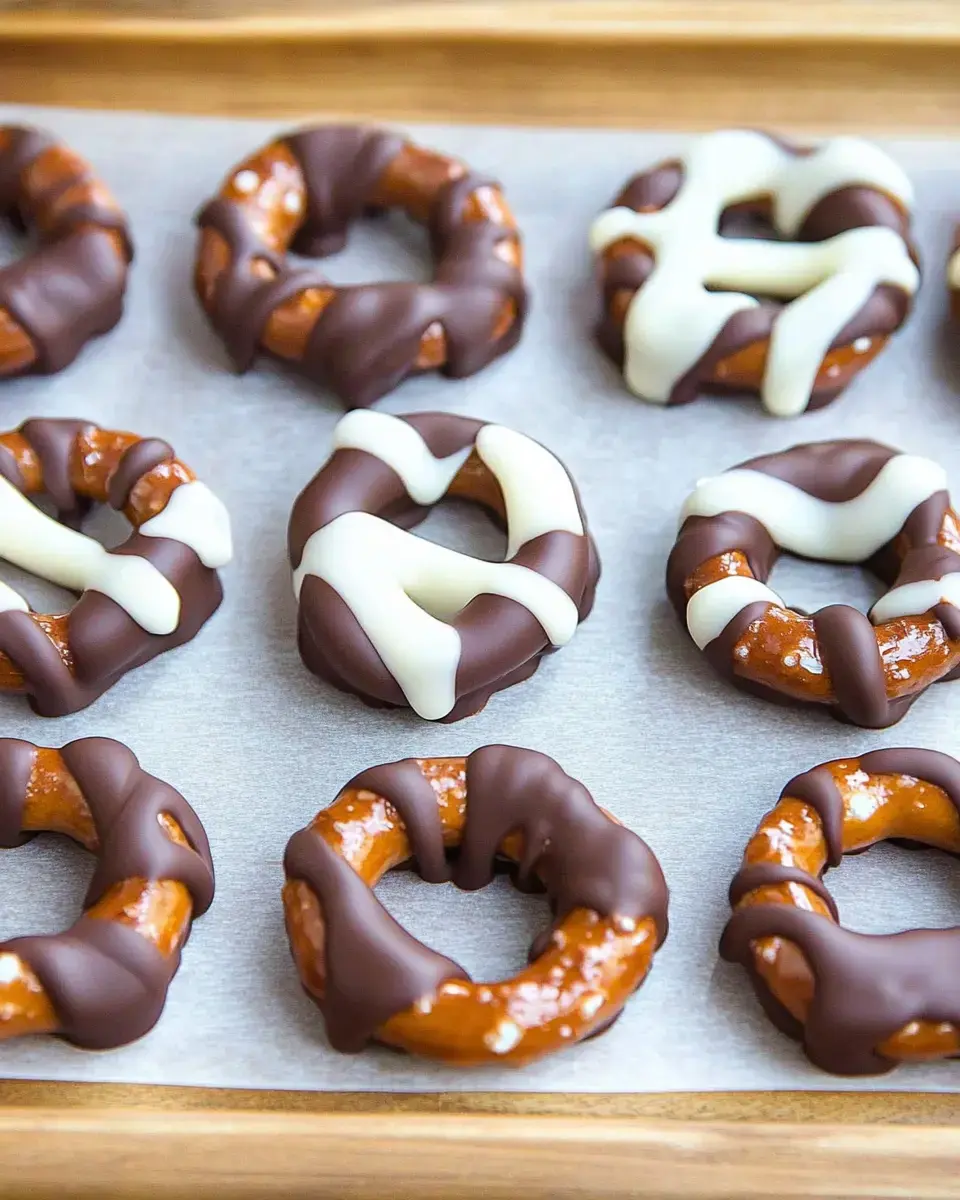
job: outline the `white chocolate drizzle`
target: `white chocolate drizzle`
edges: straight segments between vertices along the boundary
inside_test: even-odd
[[[626,383],[634,393],[654,403],[667,404],[677,383],[704,357],[734,313],[757,306],[756,294],[789,300],[774,322],[760,394],[766,409],[777,416],[792,416],[806,410],[823,358],[837,335],[858,313],[878,286],[886,283],[913,295],[919,284],[919,274],[902,237],[892,229],[876,226],[853,229],[820,243],[796,243],[720,237],[719,222],[723,210],[749,198],[771,196],[774,228],[784,237],[793,237],[817,202],[838,189],[854,185],[874,187],[909,207],[913,187],[898,165],[873,144],[853,137],[833,138],[808,155],[794,155],[763,134],[747,131],[721,131],[696,140],[681,158],[684,179],[676,196],[660,211],[638,213],[626,206],[613,207],[600,215],[590,230],[590,245],[596,254],[623,238],[636,239],[654,252],[655,268],[629,303],[624,326]]]
[[[700,482],[683,506],[682,521],[692,516],[713,517],[725,512],[741,512],[763,524],[778,547],[802,557],[829,562],[856,563],[865,561],[898,534],[914,509],[947,486],[946,473],[936,462],[916,456],[898,453],[886,462],[865,490],[850,499],[838,503],[822,500],[785,481],[750,468],[737,468]],[[686,608],[686,623],[692,638],[701,650],[720,635],[727,624],[752,603],[763,602],[787,608],[779,595],[759,580],[732,575],[706,585],[692,596]],[[875,625],[894,617],[924,613],[944,599],[960,602],[960,576],[947,575],[939,581],[924,581],[895,588],[876,603],[869,614]]]
[[[203,564],[210,568],[219,568],[231,562],[233,552],[230,520],[226,508],[216,495],[202,481],[194,480],[180,485],[172,492],[164,509],[141,525],[139,532],[145,536],[166,538],[179,541],[193,549]]]
[[[579,620],[577,605],[561,587],[530,568],[510,562],[490,563],[429,542],[366,512],[347,512],[314,532],[306,543],[300,565],[294,572],[294,589],[298,598],[305,577],[312,574],[328,583],[350,609],[414,711],[429,721],[445,717],[456,704],[456,678],[461,656],[461,639],[449,622],[472,600],[483,593],[497,595],[522,603],[539,622],[551,644],[560,647],[572,638]],[[508,558],[533,539],[545,533],[560,530],[583,536],[584,529],[576,494],[566,470],[550,452],[523,435],[500,426],[486,425],[478,431],[475,451],[501,485],[508,524]],[[413,426],[388,414],[357,410],[339,422],[334,446],[363,450],[392,467],[415,502],[428,505],[440,499],[474,446],[437,460]]]

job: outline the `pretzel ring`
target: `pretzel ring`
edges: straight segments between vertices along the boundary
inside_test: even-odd
[[[459,416],[432,413],[397,416],[374,412],[354,412],[341,419],[334,434],[334,454],[296,500],[290,519],[289,550],[299,604],[298,629],[301,658],[313,673],[375,707],[412,707],[422,718],[451,722],[480,711],[493,693],[531,677],[544,654],[567,643],[591,610],[600,566],[574,483],[561,463],[544,447],[513,430]],[[507,562],[491,564],[406,533],[443,497],[472,499],[507,523]]]
[[[712,666],[743,690],[768,698],[825,705],[838,717],[861,726],[877,728],[894,724],[930,684],[952,678],[960,663],[960,529],[948,495],[945,471],[934,462],[866,441],[836,441],[797,446],[779,454],[754,459],[700,484],[684,504],[682,525],[667,566],[667,590],[679,616]],[[781,550],[816,560],[865,564],[891,586],[866,615],[845,604],[827,606],[809,617],[793,610],[765,583]]]
[[[605,1030],[619,1015],[627,999],[641,985],[667,932],[667,889],[659,863],[645,842],[596,805],[587,790],[544,754],[507,746],[486,746],[464,758],[408,759],[372,768],[347,783],[335,802],[292,837],[286,849],[283,899],[290,946],[304,988],[322,1011],[330,1044],[342,1052],[359,1052],[369,1039],[463,1067],[496,1062],[520,1066]],[[411,859],[426,882],[453,882],[462,890],[475,891],[491,882],[497,858],[517,864],[516,885],[524,890],[540,885],[550,897],[555,922],[532,944],[530,965],[505,983],[474,983],[460,966],[416,941],[382,907],[372,889],[384,873]],[[460,853],[452,868],[444,853],[456,846]]]
[[[215,568],[226,565],[232,554],[229,520],[223,505],[163,441],[105,429],[81,420],[34,419],[0,436],[0,558],[57,584],[84,593],[66,616],[32,613],[25,598],[0,582],[0,691],[26,692],[39,715],[56,716],[74,712],[92,703],[128,671],[193,638],[219,606],[223,593]],[[135,531],[121,546],[109,551],[77,529],[91,502],[108,503],[127,517]],[[54,501],[61,524],[46,515],[26,498],[45,493]]]
[[[906,318],[920,277],[908,235],[912,186],[903,171],[875,145],[844,136],[811,148],[798,148],[759,132],[739,130],[713,133],[694,141],[685,153],[635,177],[591,227],[590,245],[598,256],[605,311],[597,333],[601,347],[623,370],[627,385],[636,395],[659,405],[687,404],[703,392],[759,392],[765,408],[775,416],[792,416],[831,402],[878,352]],[[765,226],[759,237],[721,236],[751,217]]]
[[[0,740],[0,847],[11,848],[22,844],[21,834],[51,831],[66,834],[97,855],[97,867],[85,898],[83,916],[62,934],[22,937],[0,944],[0,1040],[29,1034],[54,1033],[84,1048],[103,1049],[124,1045],[148,1032],[158,1021],[194,917],[206,912],[214,895],[214,875],[206,833],[192,808],[172,786],[146,773],[127,746],[107,738],[84,738],[57,750],[6,737]]]
[[[311,381],[330,388],[348,408],[368,407],[410,375],[436,369],[453,378],[474,374],[518,343],[526,309],[519,233],[498,184],[473,174],[463,163],[416,146],[396,134],[355,126],[323,126],[283,136],[241,163],[198,217],[201,230],[195,280],[198,298],[240,372],[248,370],[261,349],[288,362]],[[391,283],[336,287],[318,269],[296,269],[285,260],[288,248],[312,256],[326,256],[344,248],[349,225],[365,211],[398,207],[429,230],[435,265],[431,284]]]
[[[39,236],[40,247],[28,257],[0,269],[0,379],[32,371],[46,374],[60,371],[74,360],[87,341],[112,329],[121,319],[128,267],[133,253],[125,216],[104,184],[94,177],[87,162],[47,134],[33,129],[0,125],[0,213]]]
[[[832,761],[800,775],[785,786],[777,806],[765,817],[747,847],[743,865],[731,885],[730,900],[734,911],[721,940],[721,956],[747,967],[766,1012],[781,1030],[803,1041],[807,1056],[823,1070],[849,1075],[884,1073],[900,1062],[960,1056],[960,928],[913,931],[883,936],[856,933],[839,926],[836,905],[819,877],[829,867],[838,866],[844,854],[858,852],[884,840],[900,838],[960,854],[960,762],[930,750],[898,748],[875,751],[857,759]]]

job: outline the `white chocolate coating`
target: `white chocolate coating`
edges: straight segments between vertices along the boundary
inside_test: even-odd
[[[756,579],[739,576],[729,576],[710,584],[696,592],[688,603],[686,611],[686,624],[692,639],[701,651],[720,635],[729,622],[752,603],[765,602],[781,607],[786,607],[780,597],[771,589]]]
[[[948,573],[938,580],[924,580],[896,587],[880,598],[870,611],[870,619],[875,625],[901,617],[922,615],[944,602],[960,607],[960,573]]]
[[[210,568],[219,568],[228,564],[232,558],[232,536],[229,515],[224,505],[203,482],[196,480],[178,486],[172,493],[164,509],[141,526],[139,532],[146,536],[167,538],[182,542],[195,551],[203,564]]]
[[[755,470],[738,468],[700,482],[683,506],[683,520],[690,516],[711,516],[730,511],[744,512],[764,525],[777,545],[794,554],[823,561],[854,563],[864,561],[895,536],[915,507],[947,487],[946,471],[933,461],[913,455],[899,454],[887,461],[865,491],[845,502],[832,503],[819,499],[786,482]]]
[[[765,240],[722,238],[718,231],[721,213],[733,204],[760,196],[772,197],[774,226],[782,236],[793,236],[817,201],[839,189],[856,184],[875,187],[909,207],[913,190],[903,171],[876,146],[853,137],[828,141],[809,155],[795,156],[762,134],[749,131],[721,131],[696,140],[681,158],[684,174],[678,193],[662,210],[641,214],[621,205],[601,213],[590,230],[590,246],[596,254],[622,238],[634,238],[653,250],[655,268],[630,301],[624,324],[625,355],[624,376],[632,392],[654,403],[667,404],[677,383],[704,356],[734,313],[757,306],[754,293],[790,300],[775,320],[761,390],[764,406],[776,416],[798,415],[807,407],[822,360],[833,340],[882,283],[915,293],[920,278],[903,239],[893,230],[875,226],[851,230],[821,243],[778,243]]]
[[[524,605],[541,625],[552,646],[562,646],[574,635],[579,617],[576,604],[561,587],[531,569],[509,562],[491,563],[439,546],[367,513],[349,511],[314,532],[307,541],[299,567],[294,571],[294,587],[298,598],[305,576],[314,575],[328,583],[349,607],[414,711],[426,719],[437,720],[449,714],[456,702],[456,678],[462,650],[459,633],[448,623],[472,600],[482,594],[500,595]],[[498,480],[504,497],[508,529],[508,559],[532,539],[557,529],[583,536],[584,529],[574,487],[565,469],[549,451],[523,435],[500,426],[486,425],[477,433],[476,452]],[[388,414],[359,410],[340,420],[334,445],[363,450],[387,463],[398,474],[413,499],[424,505],[439,500],[473,448],[436,460],[415,428]]]

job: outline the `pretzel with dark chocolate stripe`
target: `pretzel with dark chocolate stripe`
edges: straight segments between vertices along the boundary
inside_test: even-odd
[[[298,637],[301,656],[310,671],[375,707],[410,707],[427,720],[455,721],[480,711],[494,692],[525,680],[538,668],[542,656],[567,643],[591,610],[600,566],[575,485],[565,467],[543,446],[509,428],[439,412],[395,416],[359,410],[343,417],[335,430],[333,455],[296,500],[289,525],[289,552],[299,604]],[[485,562],[407,533],[443,498],[473,499],[507,525],[506,562]]]
[[[0,691],[27,692],[35,711],[46,716],[64,715],[89,705],[128,671],[193,638],[219,606],[223,595],[216,568],[227,564],[232,554],[229,519],[221,503],[163,441],[101,428],[80,420],[34,419],[0,436],[0,557],[83,595],[64,616],[33,613],[24,597],[0,582]],[[135,532],[111,552],[78,531],[79,524],[92,503],[108,503],[128,518]],[[55,503],[60,523],[48,517],[27,498],[45,494]]]
[[[106,738],[84,738],[56,750],[13,739],[0,739],[0,847],[13,848],[27,836],[46,830],[66,834],[97,855],[98,862],[85,899],[83,916],[64,933],[17,938],[0,944],[0,1040],[38,1033],[58,1034],[77,1045],[92,1049],[115,1048],[145,1035],[159,1019],[194,918],[206,912],[214,895],[214,874],[206,834],[194,811],[174,788],[144,771],[128,747]]]
[[[518,1067],[605,1030],[619,1015],[629,996],[641,985],[667,932],[667,889],[659,863],[647,844],[598,806],[584,787],[544,754],[508,746],[486,746],[463,758],[402,760],[367,770],[347,784],[334,803],[289,841],[285,857],[284,909],[291,950],[304,988],[322,1010],[330,1043],[341,1052],[358,1052],[370,1039],[463,1067],[499,1062]],[[554,924],[532,943],[530,965],[507,982],[474,983],[460,966],[416,941],[387,913],[371,890],[384,873],[410,860],[426,882],[452,881],[463,890],[478,890],[492,880],[497,859],[517,865],[517,887],[544,887],[554,909]],[[447,862],[446,850],[460,848],[455,864]]]
[[[715,668],[742,689],[769,698],[825,705],[844,719],[867,728],[893,725],[930,684],[952,678],[960,663],[960,526],[951,505],[943,469],[933,462],[866,441],[838,441],[797,446],[782,453],[750,460],[716,477],[701,481],[684,506],[683,522],[667,566],[667,591],[690,635]],[[867,564],[890,588],[865,615],[849,605],[831,605],[810,616],[793,611],[766,583],[780,550],[823,561]]]
[[[747,967],[766,1012],[782,1031],[801,1040],[810,1059],[826,1071],[851,1075],[883,1073],[901,1062],[960,1056],[960,928],[913,931],[884,936],[860,934],[840,927],[836,907],[821,878],[826,869],[838,866],[844,854],[859,852],[883,840],[900,839],[960,854],[960,763],[946,755],[923,749],[883,749],[853,759],[828,762],[788,782],[775,808],[764,817],[746,849],[743,864],[729,889],[733,914],[722,936],[721,955]]]
[[[605,310],[598,331],[601,347],[619,365],[632,392],[662,406],[687,403],[703,392],[759,392],[768,411],[786,417],[830,403],[880,350],[905,319],[920,279],[909,237],[910,182],[899,167],[878,148],[857,138],[838,137],[813,148],[799,148],[753,130],[719,131],[695,140],[682,156],[635,177],[593,225],[589,240],[598,257]],[[737,236],[736,226],[748,216],[787,243]]]
[[[517,344],[527,308],[519,233],[498,184],[477,176],[457,160],[417,147],[397,134],[356,126],[323,126],[282,136],[238,165],[197,219],[201,227],[195,282],[198,297],[240,372],[249,369],[261,349],[288,362],[309,379],[334,391],[348,408],[369,406],[409,375],[435,369],[454,377],[471,376]],[[344,247],[349,225],[367,210],[397,207],[428,228],[435,260],[434,276],[430,284],[394,283],[336,287],[317,269],[294,268],[286,259],[288,248],[312,256],[330,255]]]
[[[9,217],[37,235],[40,247],[20,261],[0,268],[0,379],[29,372],[55,373],[73,361],[88,340],[113,328],[120,321],[132,247],[126,219],[109,191],[83,159],[45,133],[33,129],[0,125],[0,216]]]

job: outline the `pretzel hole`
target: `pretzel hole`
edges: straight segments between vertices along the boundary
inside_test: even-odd
[[[960,908],[960,871],[955,856],[917,843],[885,842],[872,847],[866,852],[846,856],[841,866],[827,875],[827,883],[838,905],[843,926],[861,933],[885,934],[918,928],[949,928],[957,925]]]
[[[343,249],[322,259],[322,271],[337,287],[389,281],[423,283],[431,281],[433,262],[427,231],[396,209],[367,214],[375,219],[366,219],[351,226],[347,243]],[[318,261],[292,251],[287,254],[291,263],[316,270]]]
[[[526,966],[531,945],[536,937],[551,925],[550,907],[544,894],[522,894],[511,882],[505,865],[489,886],[477,892],[463,892],[451,884],[425,884],[414,871],[391,871],[377,884],[375,890],[378,898],[399,923],[424,944],[461,964],[474,979],[496,981],[508,978]]]
[[[490,515],[478,504],[455,499],[442,502],[433,508],[424,521],[416,527],[416,535],[469,556],[488,561],[502,561],[506,551],[506,537],[504,532],[496,526]]]
[[[832,604],[848,604],[866,613],[885,590],[884,585],[864,566],[808,561],[784,554],[778,561],[771,574],[770,585],[790,608],[805,615]]]
[[[0,941],[27,934],[55,934],[72,925],[79,915],[96,863],[95,857],[70,838],[62,834],[40,833],[25,845],[11,850],[2,850],[2,883],[0,887]]]

